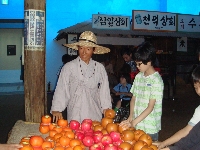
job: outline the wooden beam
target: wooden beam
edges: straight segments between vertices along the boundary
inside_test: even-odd
[[[25,0],[24,3],[24,11],[25,16],[24,21],[25,26],[24,35],[24,82],[25,104],[25,117],[26,121],[31,122],[40,122],[42,117],[45,113],[47,101],[46,96],[46,89],[45,66],[45,38],[46,40],[45,33],[45,26],[46,22],[45,15],[45,4],[46,4],[45,0]]]

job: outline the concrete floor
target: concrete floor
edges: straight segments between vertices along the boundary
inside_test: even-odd
[[[163,106],[162,125],[162,129],[159,134],[159,140],[161,141],[167,138],[173,134],[177,131],[185,126],[192,116],[194,112],[194,110],[200,103],[200,98],[195,92],[192,85],[191,84],[187,84],[183,81],[181,80],[177,80],[176,94],[174,96],[174,101],[173,98],[166,99],[168,98],[163,99]],[[9,132],[12,128],[17,120],[25,120],[24,105],[24,96],[23,92],[19,91],[7,92],[1,92],[0,90],[0,132],[1,134],[0,139],[0,143],[6,143],[7,139],[7,136]],[[49,111],[51,104],[51,102],[53,94],[47,94],[48,105],[47,108]],[[3,87],[1,86],[0,86],[1,89]],[[166,93],[165,96],[166,98]]]

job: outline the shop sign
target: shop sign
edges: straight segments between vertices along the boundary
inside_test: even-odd
[[[30,9],[24,11],[24,45],[26,50],[38,51],[42,51],[44,50],[45,42],[45,11],[40,10],[36,10]]]
[[[178,31],[191,32],[200,32],[200,16],[196,15],[178,15]]]
[[[130,30],[130,17],[128,16],[119,16],[107,15],[97,14],[93,14],[92,17],[92,28],[103,29],[117,29],[126,30]]]
[[[132,18],[133,30],[146,30],[163,31],[176,31],[176,23],[177,15],[172,13],[157,12],[153,11],[134,11],[133,9],[132,14]]]
[[[182,38],[177,38],[177,51],[187,52],[187,37],[180,37]]]
[[[68,34],[68,44],[70,44],[76,42],[77,42],[77,34]],[[68,48],[67,46],[67,54],[70,55],[77,55],[77,50],[75,50],[71,48]]]

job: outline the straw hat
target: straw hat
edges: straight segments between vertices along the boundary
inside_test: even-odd
[[[86,31],[82,33],[79,38],[78,42],[77,42],[70,44],[64,44],[64,46],[71,48],[75,50],[78,50],[78,46],[84,46],[91,47],[95,47],[94,55],[95,54],[102,54],[110,52],[110,49],[102,46],[97,45],[97,39],[94,33],[90,31]]]

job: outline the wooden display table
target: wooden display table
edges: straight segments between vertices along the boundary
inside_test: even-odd
[[[7,144],[15,143],[19,143],[22,138],[25,137],[29,137],[34,135],[38,135],[43,137],[44,138],[48,136],[48,134],[41,134],[39,131],[39,127],[40,123],[25,122],[21,120],[18,120],[15,124],[10,132],[10,135],[9,133]]]

